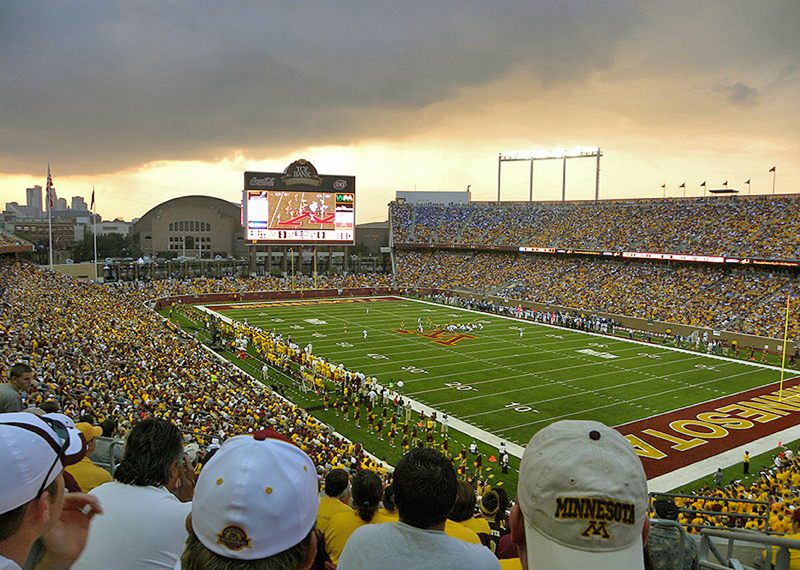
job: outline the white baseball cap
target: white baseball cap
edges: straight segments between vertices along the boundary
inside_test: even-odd
[[[59,476],[65,466],[83,455],[67,457],[66,451],[77,447],[82,452],[83,446],[78,430],[68,430],[63,424],[51,418],[41,418],[30,412],[0,413],[0,460],[0,514],[8,512],[29,502],[35,498]]]
[[[272,431],[260,431],[251,435],[237,436],[225,441],[201,472],[196,485],[192,506],[192,526],[196,535],[206,548],[223,557],[242,560],[256,560],[270,557],[297,545],[308,535],[315,523],[319,506],[318,483],[315,467],[308,455],[293,444],[280,438]]]
[[[531,438],[521,460],[518,490],[518,500],[524,519],[529,567],[557,570],[636,570],[644,567],[642,535],[648,500],[646,477],[640,460],[627,440],[617,431],[601,423],[592,421],[559,421],[541,430]]]

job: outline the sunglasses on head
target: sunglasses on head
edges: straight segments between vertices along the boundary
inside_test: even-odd
[[[42,495],[46,488],[49,477],[58,462],[63,460],[65,454],[70,442],[70,437],[66,426],[62,423],[51,418],[41,417],[41,419],[51,427],[61,441],[61,445],[57,452],[57,456],[45,475],[43,482],[36,495],[36,499]]]
[[[51,447],[56,453],[56,457],[47,472],[35,498],[39,498],[48,486],[48,479],[58,463],[64,459],[66,451],[69,447],[70,439],[69,433],[67,428],[62,422],[43,416],[38,418],[48,425],[56,435],[59,441],[53,441],[49,434],[38,427],[27,423],[9,422],[5,425],[9,425],[24,429],[42,437]]]

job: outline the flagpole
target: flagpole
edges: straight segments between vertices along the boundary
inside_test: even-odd
[[[776,178],[776,168],[774,168],[772,169],[773,177],[773,183],[772,192],[773,196],[775,194]]]
[[[97,222],[95,209],[95,189],[93,185],[92,198],[93,236],[94,248],[94,278],[95,284],[98,280],[97,269],[97,241],[96,222]]]
[[[49,250],[49,268],[53,270],[53,249],[52,226],[52,210],[53,206],[52,191],[52,183],[50,167],[48,162],[48,172],[46,189],[47,189],[48,222]]]
[[[783,385],[785,370],[785,361],[787,348],[788,334],[789,317],[790,309],[790,296],[787,292],[786,316],[785,319],[785,327],[782,358],[781,375],[779,393],[781,401],[783,398]]]

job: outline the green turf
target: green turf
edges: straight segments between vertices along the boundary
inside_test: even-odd
[[[323,409],[321,399],[313,393],[305,393],[295,389],[295,383],[287,376],[273,369],[268,383],[273,386],[280,385],[285,396],[297,405],[306,409],[319,420],[331,426],[342,435],[352,441],[361,443],[368,452],[392,465],[396,464],[402,455],[400,447],[392,447],[386,439],[380,439],[373,433],[367,431],[362,420],[362,427],[357,427],[352,419],[346,420],[331,409],[327,410]],[[503,474],[495,462],[487,459],[497,455],[497,450],[482,442],[476,441],[480,451],[485,457],[482,477],[492,485],[499,483],[505,486],[511,497],[515,497],[519,460],[511,456],[509,473]],[[249,351],[251,356],[245,359],[240,359],[232,352],[223,350],[218,353],[255,378],[260,380],[262,362],[256,358],[254,349]],[[204,328],[179,312],[172,314],[172,320],[201,340],[208,341],[208,334]],[[450,453],[455,456],[462,447],[466,449],[474,439],[450,427],[448,437]],[[465,475],[475,474],[475,469],[468,465]],[[169,317],[169,310],[165,309],[159,312],[165,317]],[[437,433],[437,444],[440,445],[443,439],[441,435]]]
[[[779,372],[747,365],[739,361],[713,359],[699,353],[673,351],[657,345],[644,345],[613,337],[603,337],[405,299],[371,303],[335,304],[296,304],[220,311],[225,316],[267,330],[276,329],[302,346],[311,341],[315,353],[344,366],[376,377],[383,385],[403,379],[406,395],[508,440],[524,445],[537,430],[558,419],[593,419],[615,426],[777,381]],[[442,346],[415,334],[401,334],[398,329],[416,330],[420,316],[427,332],[439,327],[427,325],[428,317],[437,325],[482,321],[484,328],[453,346]],[[577,351],[587,349],[616,356],[610,360]]]

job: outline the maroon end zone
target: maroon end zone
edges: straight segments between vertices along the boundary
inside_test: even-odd
[[[632,444],[642,461],[648,480],[659,476],[796,425],[800,420],[800,376],[783,381],[783,399],[779,392],[779,382],[764,386],[616,427]]]
[[[248,303],[248,302],[225,305],[207,305],[211,310],[216,311],[251,309],[285,307],[304,305],[339,304],[372,303],[390,301],[403,301],[401,297],[389,297],[367,298],[316,299],[300,299],[284,301],[277,301]]]

